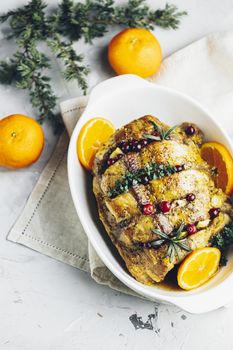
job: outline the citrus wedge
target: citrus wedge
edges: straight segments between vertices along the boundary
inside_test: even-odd
[[[213,175],[216,186],[220,188],[227,194],[231,194],[233,190],[233,159],[226,147],[219,143],[215,142],[209,142],[202,145],[201,151],[201,155],[203,159],[207,161],[207,163],[211,166],[216,170]]]
[[[106,142],[111,135],[115,132],[115,128],[113,124],[109,121],[103,118],[98,117],[90,120],[84,125],[80,131],[77,142],[77,151],[78,157],[81,163],[86,169],[91,170],[92,168],[95,155],[101,145]]]
[[[202,285],[206,282],[215,274],[218,269],[221,254],[219,249],[210,247],[206,247],[208,248],[203,248],[195,250],[186,258],[180,266],[178,271],[177,278],[178,284],[182,289],[189,290],[196,288]]]

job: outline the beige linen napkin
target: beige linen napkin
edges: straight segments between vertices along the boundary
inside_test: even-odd
[[[99,283],[105,284],[117,290],[136,295],[114,277],[101,261],[88,241],[75,211],[70,194],[67,177],[66,160],[69,137],[65,131],[59,141],[53,155],[41,175],[21,215],[8,235],[9,240],[19,243],[59,260],[88,272]],[[195,98],[211,111],[213,115],[226,129],[231,135],[233,132],[233,32],[227,32],[208,36],[194,43],[165,59],[159,73],[150,79],[153,82],[179,90]],[[83,96],[61,103],[61,111],[67,130],[70,135],[79,117],[85,108],[88,98]]]

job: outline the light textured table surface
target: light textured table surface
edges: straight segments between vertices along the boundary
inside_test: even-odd
[[[30,193],[51,153],[56,141],[49,126],[45,125],[46,145],[43,155],[37,164],[30,168],[16,172],[0,169],[0,336],[0,349],[35,350],[39,349],[48,350],[86,350],[93,349],[98,350],[143,349],[202,349],[220,349],[229,350],[233,348],[233,334],[232,330],[233,314],[233,304],[206,315],[191,315],[171,306],[158,305],[114,292],[106,287],[95,284],[87,274],[58,262],[22,246],[6,241],[7,233],[21,211]],[[178,31],[168,31],[156,29],[156,34],[161,43],[164,55],[166,56],[208,33],[221,30],[233,29],[233,0],[172,0],[181,8],[188,10],[189,16],[184,19]],[[102,60],[104,48],[113,32],[104,38],[95,41],[92,47],[80,47],[81,51],[85,52],[92,70],[89,80],[91,86],[111,75]],[[18,112],[33,115],[26,93],[9,88],[0,87],[0,117]],[[158,317],[152,320],[154,324],[154,330],[141,329],[135,330],[129,319],[131,315],[136,313],[145,321],[149,315],[156,312]],[[9,0],[0,2],[0,13],[26,2],[23,0]],[[59,92],[61,99],[80,94],[75,85],[69,90],[63,84]],[[149,0],[150,5],[163,6],[165,1]],[[5,57],[5,42],[0,43],[0,56]],[[58,71],[59,67],[55,65],[54,70]]]

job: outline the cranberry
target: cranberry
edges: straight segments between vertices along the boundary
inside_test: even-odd
[[[220,208],[211,208],[209,211],[210,218],[212,219],[216,218],[219,214],[220,212]]]
[[[123,156],[123,154],[118,154],[116,158],[118,160],[120,160]]]
[[[138,141],[133,139],[134,140],[130,140],[129,143],[130,146],[133,147],[138,143]]]
[[[147,139],[143,139],[139,141],[139,144],[142,146],[140,147],[144,147],[147,146],[148,142],[148,140]]]
[[[180,171],[184,170],[184,166],[182,165],[176,165],[175,167],[177,172],[182,172]]]
[[[140,177],[142,184],[147,185],[148,184],[150,180],[148,176],[146,175],[144,175]]]
[[[164,212],[164,214],[169,212],[171,208],[171,205],[169,201],[163,201],[159,203],[159,209],[160,209],[163,214]]]
[[[142,146],[139,142],[136,146],[136,151],[140,151],[142,148]]]
[[[130,150],[130,145],[126,142],[122,142],[120,146],[121,149],[123,153],[128,153]]]
[[[191,193],[187,195],[186,198],[188,202],[190,202],[194,201],[196,197],[195,196],[193,193]]]
[[[161,135],[157,132],[154,132],[153,135],[154,136],[159,138],[160,139],[161,139]]]
[[[120,160],[123,156],[123,154],[119,154],[114,158],[109,158],[107,161],[107,165],[109,166],[113,165],[116,161]]]
[[[151,248],[152,246],[150,242],[147,242],[143,244],[144,248]]]
[[[197,228],[196,228],[195,224],[190,224],[186,225],[186,230],[189,236],[190,235],[195,234],[197,232]]]
[[[195,128],[191,125],[189,126],[185,129],[185,131],[186,135],[191,136],[195,134]]]
[[[130,149],[133,151],[136,151],[137,149],[137,147],[139,143],[137,140],[133,140],[129,142]]]
[[[122,141],[121,143],[120,141],[119,147],[121,148],[128,144],[128,142],[126,141]]]
[[[116,161],[114,158],[109,158],[107,161],[107,165],[109,166],[113,165]]]
[[[143,213],[146,215],[152,215],[154,212],[154,208],[153,204],[147,204],[143,205]]]

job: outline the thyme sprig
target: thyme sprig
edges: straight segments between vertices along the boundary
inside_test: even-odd
[[[161,229],[152,229],[152,232],[160,236],[161,238],[149,242],[149,245],[154,248],[158,248],[162,246],[163,244],[167,244],[168,246],[167,250],[166,255],[169,259],[171,263],[176,255],[176,257],[180,262],[180,256],[179,251],[182,250],[189,252],[192,250],[188,244],[187,243],[187,233],[183,232],[185,225],[186,224],[182,223],[177,230],[173,231],[170,235],[168,235],[160,230]]]
[[[168,4],[162,9],[153,10],[145,4],[145,0],[129,0],[124,4],[116,5],[114,0],[87,0],[80,2],[69,0],[62,0],[60,4],[49,12],[46,3],[42,0],[32,0],[25,5],[0,16],[0,23],[6,23],[8,32],[7,39],[12,41],[12,45],[16,46],[16,51],[10,59],[0,61],[0,83],[14,86],[20,89],[28,90],[33,107],[37,108],[39,112],[39,121],[50,119],[55,125],[59,121],[59,117],[55,110],[57,99],[56,94],[51,86],[51,79],[49,72],[51,65],[50,59],[44,52],[40,42],[45,43],[64,64],[63,76],[68,81],[75,80],[85,94],[88,88],[87,81],[87,76],[90,70],[83,62],[83,55],[75,52],[71,41],[83,39],[88,43],[92,43],[95,38],[102,37],[112,25],[119,25],[123,27],[140,27],[153,30],[156,25],[165,28],[177,29],[180,23],[181,18],[187,14],[185,11],[179,11],[176,6]]]
[[[173,126],[173,127],[167,130],[161,127],[153,121],[150,120],[149,122],[153,125],[155,132],[159,134],[158,135],[144,134],[143,136],[148,139],[149,139],[156,141],[163,140],[167,140],[171,137],[170,136],[177,127],[178,126]]]
[[[213,237],[210,241],[211,245],[214,247],[218,248],[221,252],[221,259],[220,263],[223,267],[224,266],[227,264],[227,256],[226,258],[228,248],[232,245],[233,245],[233,221],[230,222],[230,223],[223,228],[223,230]]]
[[[173,166],[155,163],[149,163],[143,168],[135,172],[131,172],[127,171],[125,175],[122,178],[122,180],[118,180],[115,182],[115,186],[108,192],[108,197],[113,198],[123,193],[128,191],[132,186],[138,185],[143,183],[143,176],[147,175],[149,179],[150,180],[154,180],[158,179],[162,177],[168,176],[177,172],[177,170],[176,166]]]

